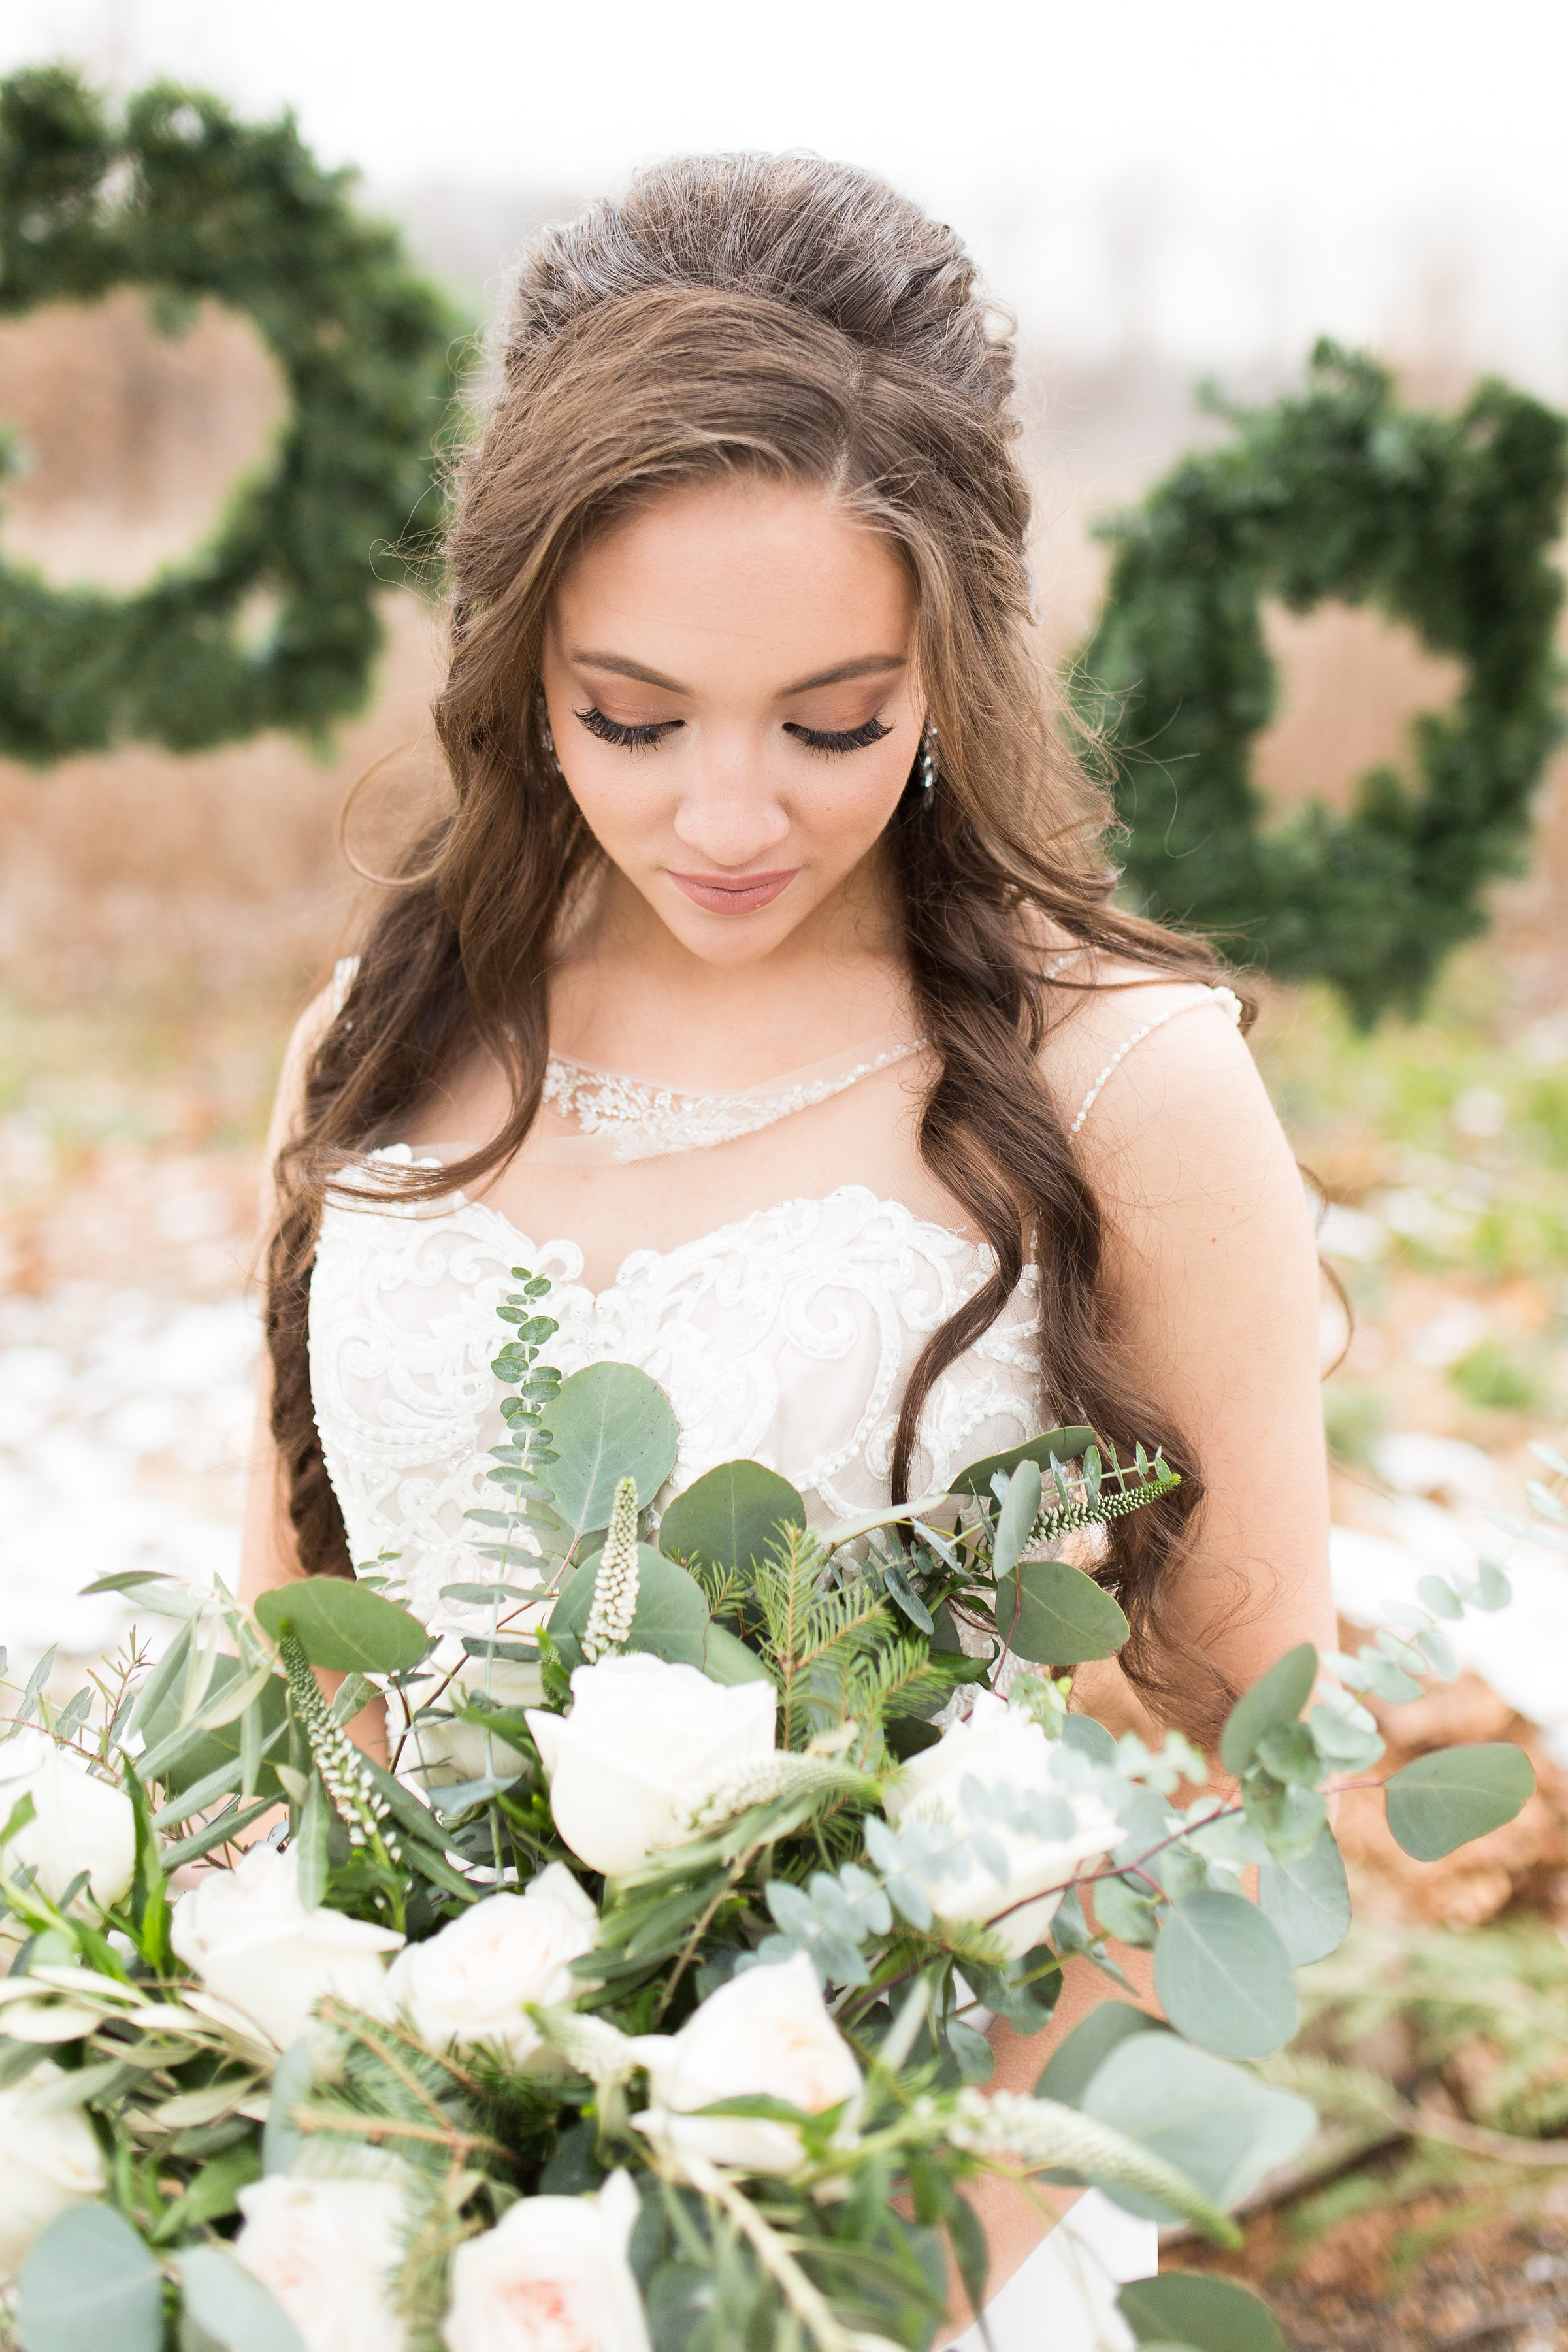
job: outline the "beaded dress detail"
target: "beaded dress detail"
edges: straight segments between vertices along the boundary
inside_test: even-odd
[[[552,1360],[564,1376],[604,1360],[637,1365],[667,1391],[680,1429],[679,1453],[658,1507],[710,1467],[750,1456],[789,1478],[820,1525],[887,1502],[893,1440],[906,1381],[926,1339],[989,1278],[991,1251],[858,1183],[762,1208],[668,1250],[634,1249],[603,1291],[584,1282],[584,1251],[571,1237],[526,1234],[493,1207],[455,1192],[433,1203],[400,1196],[399,1171],[416,1163],[408,1145],[369,1154],[352,1194],[330,1195],[318,1244],[310,1308],[310,1381],[324,1454],[356,1564],[395,1550],[402,1598],[431,1624],[458,1630],[468,1612],[439,1600],[442,1586],[474,1580],[472,1507],[488,1502],[489,1448],[505,1435],[491,1363],[500,1334],[495,1313],[520,1265],[551,1277]],[[709,1149],[804,1110],[916,1052],[915,1044],[886,1039],[743,1095],[689,1096],[558,1057],[552,1063],[551,1106],[577,1123],[577,1134],[529,1139],[523,1157],[616,1161]],[[1018,1444],[1040,1427],[1036,1273],[1029,1269],[995,1323],[938,1379],[922,1414],[911,1492],[931,1491],[973,1459]],[[1197,988],[1172,1012],[1215,1000]]]
[[[542,1089],[543,1101],[563,1117],[575,1121],[584,1138],[606,1139],[611,1158],[619,1162],[711,1147],[760,1130],[793,1114],[826,1100],[869,1076],[921,1051],[924,1040],[889,1045],[868,1055],[857,1051],[801,1073],[787,1084],[723,1094],[687,1094],[656,1087],[624,1074],[601,1071],[565,1056],[551,1055]]]

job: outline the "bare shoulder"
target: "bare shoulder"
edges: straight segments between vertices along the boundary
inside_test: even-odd
[[[1300,1189],[1291,1155],[1237,1019],[1238,1003],[1230,991],[1122,963],[1101,962],[1094,982],[1061,1006],[1043,1056],[1046,1077],[1096,1185],[1127,1202],[1168,1203],[1184,1192],[1213,1200],[1283,1185],[1295,1200]]]

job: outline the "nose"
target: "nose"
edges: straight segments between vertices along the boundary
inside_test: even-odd
[[[707,866],[740,873],[757,866],[789,837],[792,820],[767,775],[767,762],[756,740],[732,738],[728,742],[710,734],[694,751],[673,824],[678,840]]]

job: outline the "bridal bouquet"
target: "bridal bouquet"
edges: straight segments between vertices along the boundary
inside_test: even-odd
[[[1226,2212],[1310,2135],[1312,2109],[1256,2071],[1296,2030],[1292,1969],[1336,1948],[1351,1908],[1325,1799],[1383,1753],[1360,1690],[1396,1702],[1452,1665],[1439,1621],[1508,1597],[1500,1569],[1424,1587],[1428,1611],[1353,1658],[1291,1651],[1232,1711],[1215,1773],[1179,1736],[1152,1749],[1068,1708],[1071,1666],[1115,1652],[1126,1620],[1063,1543],[1168,1489],[1162,1460],[1109,1461],[1087,1428],[1058,1430],[965,1470],[948,1492],[813,1532],[796,1491],[754,1462],[713,1470],[648,1522],[677,1448],[669,1403],[641,1372],[601,1363],[563,1381],[547,1363],[546,1284],[518,1271],[497,1366],[506,1424],[468,1580],[444,1590],[452,1630],[435,1636],[397,1601],[396,1559],[267,1593],[255,1611],[165,1578],[103,1579],[174,1622],[155,1664],[132,1642],[58,1712],[44,1698],[47,1660],[6,1706],[0,1763],[0,2329],[34,2352],[848,2352],[944,2342],[950,2259],[975,2310],[985,2303],[987,2253],[970,2196],[982,2175],[1099,2187],[1131,2212],[1237,2242]],[[1389,1826],[1406,1852],[1432,1859],[1514,1815],[1532,1785],[1521,1752],[1503,1744],[1429,1754],[1384,1782]],[[1080,1954],[1128,1991],[1110,1945],[1151,1947],[1162,2018],[1125,2000],[1101,2005],[1058,2047],[1031,2095],[988,2091],[991,2020],[1029,2035],[1048,2022],[1066,1958]],[[1175,2273],[1123,2288],[1120,2307],[1142,2343],[1279,2352],[1265,2306],[1231,2283]],[[344,1729],[379,1690],[387,1703],[392,1769],[364,1756]],[[329,1706],[313,1668],[346,1675]]]

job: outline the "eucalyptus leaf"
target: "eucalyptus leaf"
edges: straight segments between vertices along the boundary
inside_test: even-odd
[[[1173,2033],[1140,2032],[1112,2047],[1075,2103],[1084,2111],[1144,2145],[1188,2175],[1218,2207],[1232,2209],[1268,2172],[1295,2155],[1315,2129],[1316,2115],[1308,2101],[1265,2083],[1247,2071],[1198,2049]],[[1161,2221],[1180,2218],[1142,2193],[1107,2183],[1102,2192],[1131,2212]]]
[[[273,2072],[268,2113],[263,2130],[261,2157],[263,2171],[268,2174],[290,2172],[302,2137],[292,2119],[292,2110],[307,2101],[313,2079],[310,2040],[302,2035],[283,2053]]]
[[[1288,1952],[1278,1930],[1253,1904],[1236,1895],[1205,1889],[1185,1898],[1168,1912],[1155,1952],[1155,1987],[1162,2007],[1177,2031],[1205,2049],[1228,2058],[1258,2059],[1273,2053],[1293,2036],[1299,2021],[1299,2008]]]
[[[1092,1761],[1108,1766],[1115,1765],[1116,1758],[1116,1742],[1110,1731],[1094,1717],[1068,1712],[1063,1722],[1060,1736],[1064,1746],[1088,1756]]]
[[[163,2342],[163,2279],[159,2264],[137,2231],[118,2213],[100,2203],[69,2206],[38,2238],[23,2266],[18,2289],[17,2333],[27,2352],[160,2352]]]
[[[997,1581],[995,1608],[998,1632],[1015,1654],[1031,1662],[1067,1665],[1110,1656],[1129,1638],[1129,1622],[1117,1601],[1083,1571],[1061,1560],[1029,1560]]]
[[[677,1419],[662,1389],[644,1372],[623,1363],[602,1362],[590,1365],[564,1381],[549,1412],[552,1438],[558,1458],[549,1468],[548,1482],[557,1510],[574,1539],[608,1527],[617,1483],[626,1476],[635,1481],[640,1508],[647,1506],[673,1468],[679,1440]]]
[[[752,1460],[739,1460],[717,1465],[681,1492],[664,1513],[658,1530],[658,1549],[683,1565],[693,1560],[733,1571],[750,1582],[788,1525],[803,1528],[807,1525],[805,1504],[797,1490],[786,1480]]]
[[[773,1679],[761,1657],[725,1627],[710,1621],[703,1634],[701,1669],[714,1681],[731,1685],[752,1681],[769,1681]]]
[[[1384,1784],[1389,1829],[1401,1847],[1418,1860],[1434,1861],[1514,1819],[1535,1790],[1535,1775],[1527,1757],[1512,1743],[1497,1741],[1440,1749],[1422,1757],[1393,1776]]]
[[[224,2352],[307,2352],[303,2336],[272,2294],[224,2247],[209,2243],[183,2250],[175,2258],[186,2312],[209,2340]]]
[[[1286,1654],[1240,1699],[1228,1716],[1221,1739],[1221,1759],[1226,1771],[1239,1778],[1254,1760],[1259,1742],[1268,1732],[1297,1720],[1318,1675],[1318,1654],[1311,1643],[1302,1643]]]
[[[1026,1457],[1007,1479],[995,1520],[993,1551],[993,1570],[999,1582],[1013,1570],[1026,1546],[1041,1508],[1042,1483],[1038,1464]]]
[[[1128,2001],[1107,2000],[1098,2002],[1060,2043],[1034,2086],[1034,2095],[1067,2105],[1079,2105],[1089,2082],[1115,2047],[1130,2035],[1169,2032],[1163,2022]]]
[[[1288,2352],[1287,2341],[1268,2305],[1248,2288],[1233,2280],[1179,2271],[1129,2283],[1119,2293],[1116,2305],[1141,2345],[1154,2352],[1162,2346],[1193,2347],[1193,2352]]]
[[[710,1628],[710,1612],[700,1587],[686,1570],[647,1544],[638,1544],[638,1596],[626,1647],[701,1668],[705,1661],[705,1643]],[[580,1659],[582,1638],[593,1601],[600,1554],[595,1553],[579,1567],[566,1583],[548,1622],[551,1638],[563,1653],[568,1640]]]
[[[411,1612],[351,1580],[331,1575],[296,1580],[261,1593],[256,1604],[256,1619],[274,1640],[279,1639],[286,1625],[296,1634],[311,1663],[336,1672],[392,1673],[411,1668],[424,1658],[430,1643],[426,1629]]]
[[[1259,1869],[1258,1906],[1279,1933],[1293,1968],[1329,1957],[1343,1941],[1351,1924],[1352,1905],[1342,1857],[1331,1830],[1325,1825],[1307,1854],[1287,1861],[1272,1857]]]
[[[1073,1426],[1050,1430],[1005,1452],[983,1457],[959,1472],[948,1490],[951,1494],[967,1494],[988,1498],[992,1493],[992,1479],[998,1471],[1011,1473],[1026,1460],[1046,1470],[1053,1454],[1063,1463],[1080,1456],[1095,1443],[1094,1432],[1086,1426]]]

